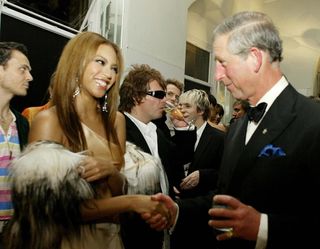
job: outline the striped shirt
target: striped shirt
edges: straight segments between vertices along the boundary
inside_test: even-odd
[[[10,162],[16,157],[20,154],[20,150],[18,133],[16,123],[16,118],[12,113],[13,118],[6,135],[4,131],[0,125],[0,221],[6,220],[10,219],[13,213],[13,209],[11,199],[11,195],[10,184],[8,175],[9,171]]]

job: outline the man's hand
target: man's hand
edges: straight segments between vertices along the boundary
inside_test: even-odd
[[[180,186],[181,189],[191,189],[195,187],[199,184],[199,170],[193,172],[184,178],[181,183]]]
[[[230,239],[230,237],[235,237],[247,240],[256,241],[258,233],[260,224],[261,213],[260,213],[252,207],[244,204],[235,198],[231,196],[225,195],[216,195],[213,199],[213,203],[226,206],[229,208],[211,208],[208,213],[212,218],[208,223],[210,227],[217,228],[233,228],[232,233],[228,232],[217,235],[217,240],[223,240]]]

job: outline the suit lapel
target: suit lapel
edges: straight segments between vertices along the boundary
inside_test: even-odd
[[[275,139],[281,135],[294,119],[296,116],[296,112],[294,108],[297,96],[297,93],[290,84],[279,96],[275,101],[266,114],[264,118],[259,125],[249,141],[240,157],[234,172],[232,182],[234,186],[238,186],[238,183],[244,180],[245,177],[254,166],[259,154],[264,147],[269,144],[272,144]]]
[[[162,134],[160,130],[157,127],[157,136],[158,142],[157,140],[158,144],[158,149],[159,157],[161,158],[165,158],[167,150],[169,149],[168,147],[168,143],[166,143],[166,140],[164,138],[164,134]]]
[[[210,133],[211,131],[211,126],[208,124],[206,124],[205,128],[200,138],[199,142],[195,151],[193,161],[191,166],[190,164],[190,170],[193,168],[192,165],[197,165],[199,159],[200,161],[201,157],[201,156],[203,152],[210,140],[208,139],[211,139]]]
[[[151,154],[150,148],[149,147],[143,136],[138,128],[132,121],[132,120],[125,115],[126,121],[126,131],[127,141],[131,142],[140,148],[144,151],[150,154]]]
[[[245,143],[245,139],[246,131],[248,120],[246,116],[239,119],[232,124],[228,131],[226,139],[226,143],[224,147],[224,151],[221,165],[220,170],[218,185],[220,193],[224,193],[228,189],[229,183],[235,167],[244,149]]]

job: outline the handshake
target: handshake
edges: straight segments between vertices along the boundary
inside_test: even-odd
[[[168,196],[161,193],[157,193],[159,194],[152,195],[151,198],[151,202],[148,209],[145,208],[148,206],[144,206],[144,208],[140,210],[136,210],[141,216],[149,225],[152,228],[158,231],[159,231],[170,228],[174,225],[176,219],[178,208],[177,204]]]

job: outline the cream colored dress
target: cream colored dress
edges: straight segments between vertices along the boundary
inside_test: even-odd
[[[62,244],[62,249],[124,249],[120,236],[120,225],[113,223],[99,223],[94,225],[95,229],[90,229],[89,225],[83,225],[82,229],[81,240],[78,239],[70,243],[65,240]],[[96,157],[110,160],[110,158],[119,161],[123,160],[119,150],[118,146],[108,141],[93,131],[88,127],[86,125],[82,124],[88,147],[89,152],[92,156]],[[111,197],[111,192],[107,185],[99,185],[98,194],[100,198],[105,197]]]

